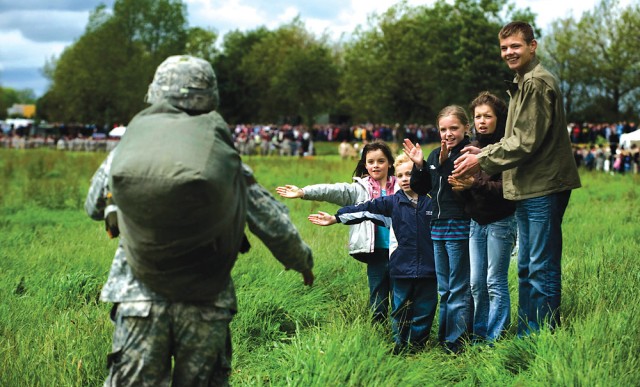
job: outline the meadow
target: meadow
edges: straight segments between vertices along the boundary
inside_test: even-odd
[[[414,386],[439,385],[572,386],[623,386],[640,384],[640,223],[640,177],[581,171],[583,187],[573,192],[564,220],[562,327],[552,334],[546,330],[529,339],[514,338],[515,327],[495,347],[469,346],[460,356],[447,355],[432,342],[422,353],[398,356],[391,355],[392,343],[389,326],[371,326],[367,309],[366,267],[346,254],[347,226],[317,227],[306,220],[307,215],[318,210],[333,212],[338,208],[331,204],[299,200],[286,200],[291,218],[314,251],[316,281],[312,288],[304,287],[299,273],[284,270],[257,238],[249,234],[252,250],[239,258],[233,272],[239,300],[239,311],[232,323],[234,353],[232,385],[315,386]],[[82,207],[90,178],[106,154],[44,150],[0,150],[0,386],[99,386],[107,375],[106,356],[110,349],[113,326],[108,318],[110,306],[97,300],[118,242],[109,239],[102,223],[89,220]],[[245,157],[260,183],[274,193],[277,185],[349,181],[356,162],[337,158],[337,144],[320,144],[319,155],[311,158]],[[517,304],[517,278],[514,261],[509,272],[513,319]]]

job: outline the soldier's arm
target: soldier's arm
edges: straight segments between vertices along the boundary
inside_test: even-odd
[[[247,166],[243,166],[248,192],[247,221],[250,231],[258,237],[267,247],[273,255],[277,259],[288,269],[292,269],[302,273],[306,285],[311,285],[313,281],[313,261],[311,249],[302,239],[298,231],[289,217],[287,207],[276,199],[263,187],[257,183],[251,171]]]
[[[114,152],[112,151],[102,163],[93,175],[85,202],[84,208],[86,212],[92,219],[100,221],[104,219],[104,212],[106,205],[106,197],[109,172]]]

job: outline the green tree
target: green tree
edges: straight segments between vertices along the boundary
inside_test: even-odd
[[[12,88],[6,88],[0,87],[0,119],[4,119],[8,117],[7,110],[9,108],[15,103],[18,103],[19,99],[16,90]]]
[[[369,121],[378,122],[390,115],[386,102],[390,100],[386,88],[381,87],[384,76],[384,65],[381,59],[384,52],[381,31],[374,27],[368,30],[358,27],[354,34],[355,39],[344,46],[342,73],[340,87],[340,95],[344,104],[351,113],[353,120],[357,122]]]
[[[213,30],[194,27],[187,30],[187,41],[185,47],[184,53],[201,58],[213,63],[219,52],[215,44],[219,34]]]
[[[584,61],[585,71],[587,75],[585,81],[586,97],[582,104],[584,117],[592,121],[613,120],[622,120],[621,111],[632,109],[637,101],[634,97],[640,90],[640,23],[640,6],[636,4],[621,9],[617,0],[603,0],[590,11],[584,13],[578,24],[584,57],[589,59]]]
[[[559,78],[561,90],[563,94],[566,114],[569,120],[576,120],[577,118],[574,113],[574,105],[580,101],[585,91],[584,85],[589,76],[585,70],[591,61],[584,49],[583,39],[577,23],[573,18],[555,19],[550,26],[549,33],[542,39],[539,52],[545,67]]]
[[[104,5],[97,7],[91,15],[85,33],[73,44],[65,49],[60,56],[47,62],[44,72],[50,77],[52,85],[41,104],[44,114],[52,120],[107,123],[127,123],[136,112],[145,106],[143,98],[156,66],[169,55],[181,53],[185,47],[188,36],[186,25],[185,7],[181,1],[167,0],[116,0],[111,14]]]
[[[8,117],[7,109],[12,107],[15,104],[34,104],[36,100],[35,94],[33,90],[28,88],[24,89],[16,89],[5,87],[7,88],[0,87],[0,119],[4,119]]]
[[[338,84],[338,71],[336,61],[328,44],[326,38],[317,38],[306,30],[302,22],[297,17],[290,24],[284,25],[255,44],[240,64],[240,70],[245,73],[248,85],[255,93],[260,102],[258,114],[264,120],[275,121],[284,117],[295,117],[302,116],[308,125],[312,125],[312,117],[329,110],[337,96]]]
[[[5,119],[7,114],[7,110],[8,106],[6,104],[4,100],[5,98],[5,93],[4,88],[0,86],[0,119]]]
[[[224,36],[220,54],[216,56],[213,65],[217,76],[220,99],[219,111],[226,120],[231,123],[243,123],[264,121],[259,114],[261,100],[256,86],[251,84],[247,73],[241,69],[241,64],[246,56],[252,51],[253,47],[273,33],[264,27],[260,27],[254,30],[243,32],[236,30],[228,33]]]
[[[345,47],[344,72],[341,91],[346,103],[353,108],[357,117],[374,121],[395,119],[402,122],[419,121],[432,121],[439,110],[449,104],[460,104],[464,106],[480,91],[488,90],[502,94],[502,81],[513,76],[500,61],[497,34],[503,23],[500,18],[506,2],[501,0],[457,0],[452,4],[439,0],[432,6],[409,7],[406,2],[399,3],[380,16],[373,15],[370,20],[371,30],[356,30],[356,41]],[[533,18],[529,11],[524,10],[519,15]],[[515,12],[510,7],[508,15]]]

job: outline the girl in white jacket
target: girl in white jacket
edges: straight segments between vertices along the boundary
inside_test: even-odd
[[[382,196],[392,195],[395,190],[396,180],[394,176],[394,160],[391,150],[384,142],[377,141],[368,144],[363,147],[362,155],[353,173],[353,183],[318,184],[300,188],[293,185],[287,185],[276,188],[277,193],[286,198],[301,198],[307,200],[326,201],[340,206],[355,205]],[[389,254],[389,230],[369,221],[350,226],[349,239],[349,254],[358,260],[367,264],[367,273],[370,293],[369,302],[373,315],[374,322],[382,322],[387,320],[389,305],[390,283],[388,266]]]

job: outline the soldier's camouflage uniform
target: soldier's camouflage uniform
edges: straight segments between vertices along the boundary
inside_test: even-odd
[[[232,281],[215,299],[200,303],[171,302],[149,289],[134,276],[126,260],[122,235],[106,282],[101,293],[101,301],[115,303],[110,316],[115,323],[112,352],[108,356],[109,374],[104,386],[116,385],[155,386],[171,385],[177,386],[188,385],[216,386],[228,384],[231,356],[231,343],[229,324],[237,309],[236,295]],[[288,217],[288,209],[254,181],[252,171],[243,164],[248,190],[247,221],[250,231],[260,238],[274,255],[286,268],[301,272],[312,268],[313,264],[311,252]],[[109,170],[113,156],[112,151],[93,176],[85,204],[85,210],[92,219],[102,221],[104,217]],[[174,356],[173,377],[171,360]]]

